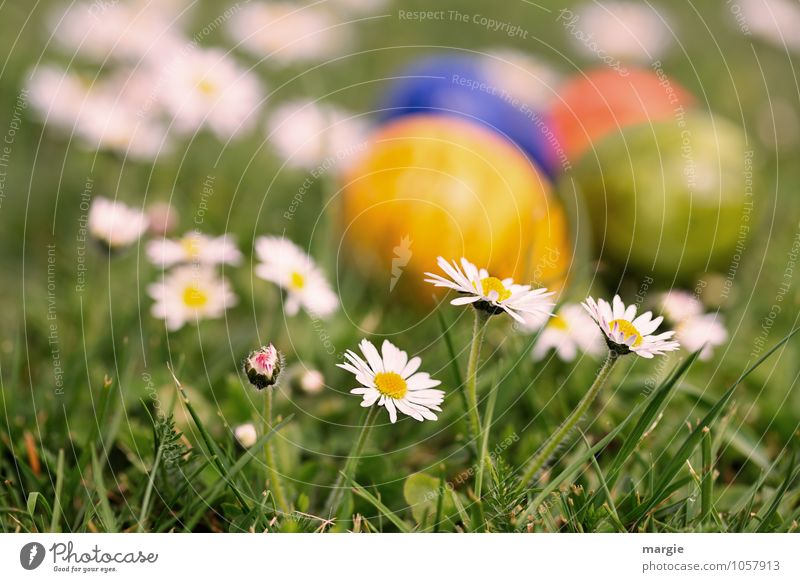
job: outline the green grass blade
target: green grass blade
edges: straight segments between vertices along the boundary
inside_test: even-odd
[[[347,479],[355,494],[369,502],[403,533],[410,533],[413,529],[398,516],[393,512],[379,499],[371,493],[354,481],[344,476]]]
[[[798,332],[800,327],[791,332],[765,353],[734,382],[684,441],[663,472],[655,487],[655,491],[651,497],[630,513],[629,520],[637,523],[642,517],[665,499],[665,494],[672,481],[701,441],[704,428],[712,426],[714,422],[728,405],[736,389],[744,380],[748,376]]]

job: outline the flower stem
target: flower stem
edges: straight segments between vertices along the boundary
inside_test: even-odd
[[[378,412],[378,406],[372,405],[368,410],[364,419],[360,435],[354,444],[349,454],[342,473],[338,476],[327,501],[328,511],[328,515],[333,518],[337,517],[347,488],[349,483],[353,478]]]
[[[272,438],[265,445],[265,457],[269,480],[270,488],[275,498],[277,504],[280,510],[287,513],[291,510],[285,494],[275,460],[275,456]],[[273,415],[272,415],[274,387],[267,387],[264,402],[264,434],[269,433],[273,426]]]
[[[522,479],[522,483],[528,483],[536,476],[557,449],[567,437],[572,429],[577,425],[586,413],[608,379],[613,368],[619,357],[617,353],[610,350],[604,363],[592,385],[576,407],[559,427],[544,443],[526,469]]]
[[[468,363],[465,389],[468,408],[467,412],[469,421],[470,435],[470,440],[476,443],[476,447],[480,447],[481,427],[480,415],[478,411],[477,390],[477,371],[480,355],[481,348],[487,325],[488,320],[490,316],[486,311],[479,309],[474,309],[475,315],[473,330],[473,334]]]

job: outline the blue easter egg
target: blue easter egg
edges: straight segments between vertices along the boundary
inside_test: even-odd
[[[378,120],[386,121],[410,115],[424,114],[453,116],[482,125],[503,136],[514,144],[531,159],[552,179],[556,175],[557,159],[554,147],[557,142],[551,131],[548,117],[535,110],[509,88],[500,86],[492,74],[490,60],[476,56],[447,54],[427,57],[417,61],[398,74],[381,102]]]

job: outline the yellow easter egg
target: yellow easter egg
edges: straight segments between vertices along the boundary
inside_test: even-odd
[[[388,293],[421,299],[426,303],[438,292],[424,281],[426,271],[439,271],[435,261],[439,255],[451,260],[464,257],[498,277],[514,277],[515,281],[558,289],[565,280],[572,253],[567,218],[547,179],[525,155],[512,143],[484,128],[466,121],[441,116],[417,115],[402,118],[382,126],[373,138],[367,151],[347,173],[343,187],[342,230],[349,265],[362,269],[379,285],[385,285]]]

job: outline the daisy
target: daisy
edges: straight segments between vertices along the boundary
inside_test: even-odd
[[[599,356],[602,352],[603,347],[600,334],[597,327],[581,306],[577,304],[566,304],[560,308],[556,314],[548,320],[546,325],[540,334],[532,353],[533,358],[537,361],[543,359],[552,348],[561,360],[567,362],[573,361],[579,352],[587,353],[592,356]]]
[[[457,305],[470,304],[491,314],[505,312],[520,323],[525,323],[523,315],[549,314],[554,303],[548,298],[554,294],[543,288],[532,290],[531,286],[514,284],[511,278],[501,279],[490,275],[486,269],[479,269],[465,258],[461,258],[461,268],[455,261],[451,263],[439,256],[437,262],[439,266],[446,274],[448,278],[432,273],[425,273],[429,278],[424,280],[438,287],[446,287],[457,291],[465,296],[452,300],[450,304]]]
[[[664,54],[672,43],[672,35],[670,24],[660,12],[651,6],[629,1],[607,1],[609,2],[585,4],[577,9],[571,19],[562,17],[563,24],[567,25],[577,48],[589,56],[609,57],[624,61],[646,62],[655,60]]]
[[[141,212],[120,202],[112,201],[103,197],[98,197],[93,200],[88,217],[88,229],[91,236],[111,250],[116,250],[131,245],[140,238],[147,228],[148,222],[146,216]]]
[[[481,60],[481,67],[491,86],[501,89],[503,98],[507,100],[515,100],[526,105],[533,111],[543,111],[549,106],[556,94],[556,89],[561,81],[561,75],[549,64],[523,51],[503,47],[485,50],[485,55]]]
[[[261,262],[255,269],[256,276],[278,285],[286,291],[287,295],[285,306],[287,315],[295,315],[301,307],[306,311],[320,318],[328,317],[338,309],[339,301],[321,270],[301,248],[285,238],[268,236],[257,239],[255,245],[256,254]]]
[[[690,318],[701,315],[704,312],[702,302],[694,295],[688,292],[680,290],[675,290],[662,294],[659,298],[659,303],[661,310],[665,317],[670,323],[675,324]]]
[[[663,317],[659,316],[654,319],[651,312],[646,312],[636,317],[637,309],[635,305],[626,306],[617,294],[611,304],[602,299],[596,301],[590,297],[584,302],[583,306],[602,331],[610,350],[618,355],[624,355],[632,352],[642,357],[650,359],[657,355],[679,349],[679,343],[671,339],[675,334],[674,330],[655,335],[651,335],[663,321]]]
[[[151,311],[154,317],[164,319],[168,330],[174,331],[179,329],[189,322],[222,317],[226,309],[236,304],[237,299],[226,279],[218,277],[211,266],[182,265],[165,274],[160,282],[149,285],[148,292],[155,302]]]
[[[31,71],[27,85],[32,107],[38,117],[47,125],[53,125],[71,132],[78,118],[87,95],[87,88],[78,76],[55,66],[43,65]]]
[[[682,347],[691,352],[700,350],[699,358],[705,362],[713,356],[713,349],[725,343],[728,339],[728,334],[721,317],[715,313],[704,313],[703,305],[695,296],[685,291],[673,290],[662,295],[659,302],[666,319],[671,323],[675,330],[675,334]]]
[[[259,82],[253,73],[238,66],[231,56],[218,49],[196,49],[185,51],[165,66],[159,86],[159,95],[162,103],[173,119],[178,133],[190,134],[206,127],[224,141],[252,127],[258,114],[262,97],[262,90]]]
[[[234,430],[235,439],[245,448],[251,448],[257,441],[257,431],[255,427],[251,422],[237,426]]]
[[[268,140],[290,167],[311,169],[324,163],[326,159],[343,160],[363,148],[367,131],[366,123],[347,112],[336,107],[307,100],[297,100],[279,106],[268,118],[266,128]]]
[[[800,6],[795,2],[788,0],[739,0],[738,4],[739,12],[729,11],[738,22],[741,30],[748,35],[752,34],[781,49],[787,48],[795,52],[800,50],[800,38],[797,34],[797,30],[800,29]]]
[[[154,2],[150,0],[104,1],[95,0],[74,3],[54,13],[50,19],[50,23],[56,43],[61,47],[97,62],[104,62],[110,59],[138,62],[142,59],[156,59],[177,50],[186,43],[180,31],[179,15],[187,8],[174,0],[161,0]]]
[[[217,237],[213,237],[194,231],[189,232],[179,239],[170,239],[162,238],[148,242],[146,251],[151,262],[165,268],[181,263],[195,263],[203,265],[210,265],[223,264],[238,265],[242,259],[242,255],[235,244],[227,234]]]
[[[228,21],[228,32],[232,39],[253,55],[257,57],[268,57],[270,61],[283,65],[287,65],[297,62],[310,62],[329,58],[335,53],[341,52],[349,45],[346,28],[338,23],[336,19],[326,9],[319,6],[301,6],[291,2],[279,1],[277,2],[252,2],[243,6]]]
[[[369,407],[376,403],[386,408],[392,423],[397,422],[397,410],[419,421],[438,419],[432,411],[441,412],[439,405],[443,402],[445,391],[435,389],[441,382],[431,378],[428,373],[418,372],[421,362],[419,357],[409,358],[406,352],[401,350],[387,340],[383,342],[381,352],[370,342],[365,339],[358,345],[367,361],[351,350],[345,352],[346,363],[336,365],[354,374],[361,386],[351,390],[351,394],[362,395],[361,407]]]

